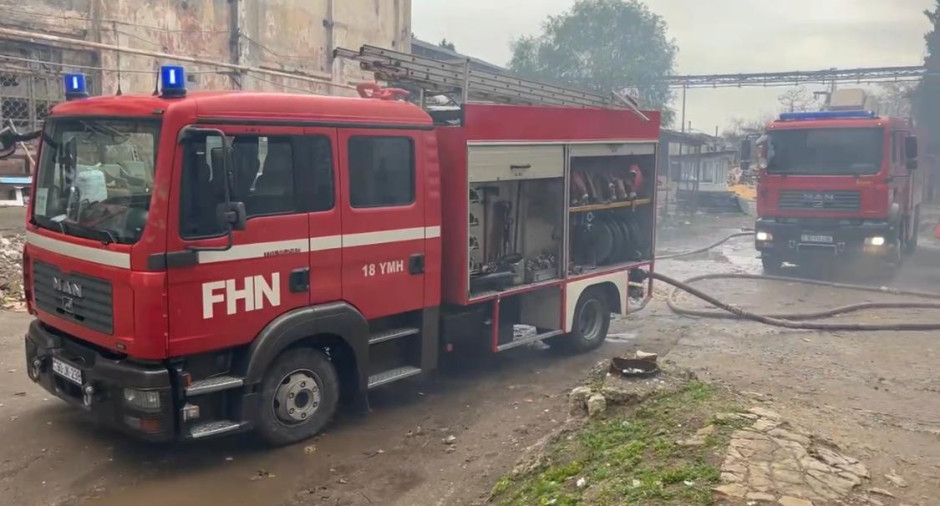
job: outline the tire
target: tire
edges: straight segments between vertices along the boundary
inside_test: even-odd
[[[769,274],[775,275],[780,273],[782,266],[783,262],[774,258],[762,254],[761,261],[764,273]]]
[[[583,353],[599,347],[606,339],[610,323],[610,307],[609,303],[601,290],[596,288],[585,290],[579,299],[573,315],[572,330],[569,334],[547,340],[547,344],[554,349],[571,353]],[[581,320],[587,318],[586,322]]]
[[[288,349],[275,359],[268,369],[261,383],[257,406],[256,429],[260,437],[270,444],[280,446],[300,441],[313,436],[323,429],[335,414],[339,398],[339,380],[334,366],[324,353],[310,348]]]
[[[614,247],[611,255],[606,259],[605,264],[611,264],[619,262],[621,259],[627,243],[627,239],[622,228],[617,223],[615,219],[609,218],[603,223],[610,229],[614,239]]]

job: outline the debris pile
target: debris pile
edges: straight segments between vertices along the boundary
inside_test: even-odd
[[[13,233],[0,234],[0,302],[4,307],[17,306],[25,300],[22,283],[22,254],[25,242],[25,235]]]

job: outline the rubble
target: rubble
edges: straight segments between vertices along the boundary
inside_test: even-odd
[[[587,401],[588,416],[591,418],[601,415],[606,411],[607,405],[605,397],[600,394],[592,394]]]
[[[22,283],[22,254],[25,243],[25,234],[10,233],[0,233],[0,304],[7,308],[19,306],[25,300]]]

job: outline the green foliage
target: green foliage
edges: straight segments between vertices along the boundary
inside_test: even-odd
[[[677,47],[674,41],[666,36],[666,22],[638,0],[578,0],[570,11],[549,18],[544,24],[542,35],[522,37],[514,43],[510,68],[515,72],[527,77],[561,83],[602,93],[634,89],[638,92],[643,106],[664,110],[665,121],[671,118],[671,112],[667,109],[670,93],[665,77],[673,72]]]
[[[455,44],[449,41],[445,38],[437,45],[442,48],[452,51],[456,52]]]
[[[611,412],[608,419],[592,421],[575,435],[560,440],[549,448],[543,465],[529,473],[519,476],[505,476],[492,488],[493,503],[524,506],[543,504],[565,505],[582,504],[611,504],[680,506],[713,504],[711,488],[720,483],[719,465],[732,432],[747,421],[743,419],[722,417],[722,424],[716,424],[717,414],[738,411],[737,401],[728,394],[706,383],[691,381],[680,390],[659,395],[647,400],[634,412]],[[715,429],[704,445],[684,446],[676,442],[690,438],[700,427],[715,423]]]
[[[940,0],[938,0],[934,11],[928,10],[924,12],[931,22],[933,29],[925,35],[927,54],[925,62],[928,74],[920,83],[913,93],[913,106],[915,117],[919,126],[925,129],[927,133],[926,143],[930,152],[937,153],[940,149]]]

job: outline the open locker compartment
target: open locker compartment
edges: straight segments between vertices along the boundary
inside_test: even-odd
[[[569,148],[569,225],[568,276],[576,276],[627,265],[652,262],[655,227],[655,190],[656,186],[655,165],[656,142],[639,143],[617,143],[593,145],[574,145]]]
[[[562,262],[565,219],[564,152],[562,146],[470,146],[468,157],[468,278],[469,298],[473,299],[561,279],[563,275]]]

